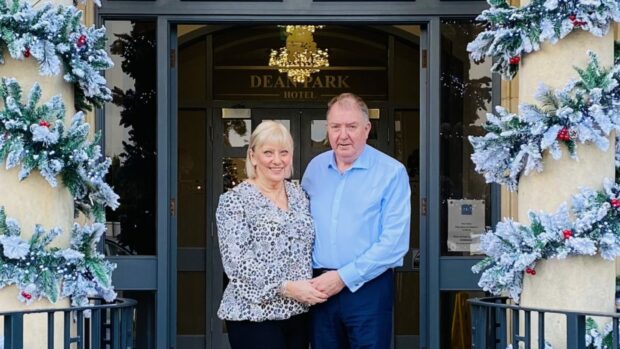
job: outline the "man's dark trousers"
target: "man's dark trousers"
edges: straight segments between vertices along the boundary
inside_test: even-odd
[[[326,302],[316,305],[311,308],[312,321],[311,338],[312,349],[389,349],[392,335],[392,315],[394,291],[393,271],[390,269],[367,283],[353,293],[346,287],[339,293],[329,298]]]

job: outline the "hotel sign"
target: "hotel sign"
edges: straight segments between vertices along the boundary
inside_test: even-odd
[[[342,67],[332,70],[325,70],[310,76],[306,82],[300,83],[288,79],[287,75],[266,67],[262,69],[253,69],[258,67],[220,67],[216,67],[214,73],[214,98],[221,100],[269,100],[298,101],[327,100],[336,95],[343,92],[353,92],[366,99],[375,100],[387,100],[387,70],[382,67],[356,67],[348,69]]]

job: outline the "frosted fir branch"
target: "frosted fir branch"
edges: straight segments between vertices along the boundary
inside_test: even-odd
[[[64,74],[64,80],[76,85],[75,102],[76,110],[91,110],[93,105],[98,107],[112,99],[111,90],[106,87],[106,81],[101,72],[114,66],[105,49],[106,35],[105,28],[86,27],[80,23],[82,14],[76,7],[47,4],[35,9],[29,3],[16,0],[0,0],[0,47],[6,46],[11,57],[16,60],[35,59],[39,62],[39,73],[44,76]],[[0,48],[0,64],[4,63],[3,52]]]
[[[492,71],[500,73],[504,79],[512,79],[518,71],[521,60],[526,54],[540,50],[540,43],[547,42],[554,44],[575,30],[581,30],[589,32],[595,36],[602,37],[608,32],[612,23],[620,21],[620,7],[617,1],[609,0],[570,0],[566,1],[550,0],[534,0],[522,7],[509,6],[505,0],[487,0],[491,7],[483,12],[476,19],[487,24],[487,29],[480,33],[467,47],[470,57],[478,62],[488,57],[493,59]]]
[[[473,267],[472,272],[481,274],[478,285],[485,291],[498,295],[506,293],[517,303],[520,298],[524,273],[535,277],[535,269],[538,261],[545,259],[564,259],[569,256],[590,255],[598,255],[607,260],[613,260],[620,255],[620,185],[606,178],[601,191],[584,188],[572,197],[571,211],[565,203],[553,214],[529,211],[530,225],[523,225],[508,219],[498,223],[495,229],[488,231],[480,237],[480,248],[488,256]]]
[[[590,143],[604,151],[609,147],[608,137],[612,131],[616,131],[616,135],[620,135],[620,65],[608,69],[601,67],[595,54],[588,51],[589,59],[587,67],[579,70],[580,79],[568,82],[563,88],[554,90],[541,84],[535,95],[539,105],[523,104],[519,105],[519,114],[513,114],[501,107],[496,108],[495,114],[489,113],[483,127],[487,134],[478,137],[470,136],[469,140],[473,147],[471,158],[475,165],[476,171],[484,176],[487,183],[505,184],[511,192],[517,190],[520,176],[543,171],[543,153],[547,150],[554,160],[563,157],[562,145],[566,146],[570,157],[577,160],[577,145]]]
[[[28,95],[28,99],[24,104],[20,99],[23,91],[15,79],[3,78],[0,82],[0,98],[5,101],[6,108],[0,111],[0,162],[4,161],[7,169],[21,166],[18,176],[19,181],[26,179],[33,170],[37,170],[53,188],[57,185],[60,177],[75,199],[75,209],[85,214],[98,222],[105,222],[105,207],[115,208],[119,205],[118,201],[119,197],[104,180],[110,165],[110,160],[103,157],[97,139],[93,141],[88,140],[89,126],[81,112],[75,114],[68,129],[64,125],[64,106],[60,98],[54,97],[44,104],[39,106],[41,91],[39,85],[35,83]]]
[[[88,306],[88,297],[99,296],[110,302],[117,297],[111,282],[111,275],[116,266],[112,263],[106,261],[103,255],[97,251],[97,245],[105,232],[105,225],[98,223],[92,225],[82,226],[75,224],[72,229],[70,247],[66,248],[49,247],[50,243],[63,232],[58,228],[52,228],[48,232],[38,224],[34,229],[33,235],[29,240],[25,240],[6,229],[0,229],[0,289],[14,284],[19,290],[17,298],[21,303],[29,304],[44,297],[53,303],[64,297],[70,298],[72,306]],[[3,206],[0,210],[0,228],[15,225],[11,230],[19,230],[19,224],[14,220],[5,216]]]

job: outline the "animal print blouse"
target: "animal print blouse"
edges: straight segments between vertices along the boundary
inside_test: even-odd
[[[292,299],[281,296],[279,292],[281,284],[285,281],[307,279],[312,277],[311,255],[314,238],[314,228],[309,209],[309,200],[299,185],[286,181],[285,185],[289,206],[288,211],[282,210],[266,197],[252,184],[243,182],[229,191],[221,195],[216,215],[219,243],[225,272],[230,280],[224,292],[218,315],[221,319],[237,321],[246,320],[254,321],[273,320],[281,320],[307,311],[308,307]]]

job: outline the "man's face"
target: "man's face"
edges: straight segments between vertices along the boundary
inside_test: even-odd
[[[330,144],[335,154],[338,165],[350,165],[360,156],[364,149],[371,127],[370,122],[366,121],[364,116],[361,111],[353,101],[347,100],[343,100],[332,106],[327,116],[327,131]]]

